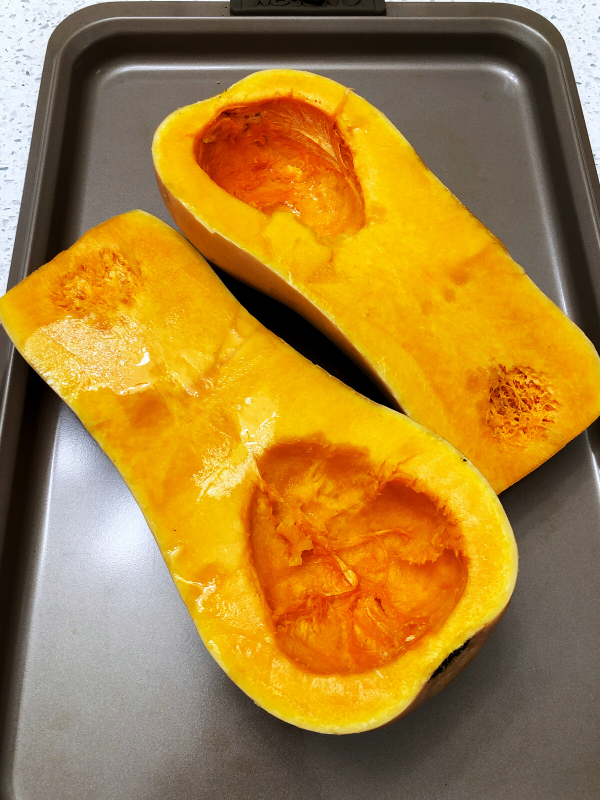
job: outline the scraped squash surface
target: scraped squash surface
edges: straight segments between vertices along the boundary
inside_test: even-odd
[[[197,162],[212,179],[230,194],[268,214],[288,209],[302,221],[323,236],[357,232],[364,225],[364,203],[360,186],[353,168],[352,157],[333,118],[310,104],[290,98],[278,98],[273,100],[232,109],[222,113],[204,131],[197,144]]]
[[[289,70],[274,70],[251,75],[217,97],[173,112],[157,130],[153,144],[154,163],[163,198],[181,230],[205,255],[237,277],[296,308],[351,355],[411,417],[450,441],[476,464],[498,493],[531,471],[587,427],[600,413],[600,360],[588,339],[530,280],[497,239],[435,178],[405,139],[381,113],[348,89],[320,76]]]
[[[257,462],[261,480],[253,494],[250,507],[250,539],[253,561],[273,619],[278,644],[284,652],[311,671],[323,673],[360,672],[386,664],[414,645],[427,631],[439,628],[455,607],[463,591],[467,576],[467,565],[461,549],[459,528],[425,495],[414,491],[404,481],[378,475],[361,449],[349,447],[331,448],[317,442],[297,442],[278,445]]]
[[[345,733],[371,729],[392,720],[443,686],[477,651],[507,606],[516,578],[517,556],[512,532],[496,496],[481,475],[452,446],[404,416],[370,402],[310,363],[265,329],[240,306],[190,244],[162,222],[142,212],[131,212],[103,223],[0,299],[0,319],[21,353],[72,408],[119,469],[145,515],[176,584],[209,651],[234,681],[262,707],[293,724],[321,732]],[[449,669],[439,667],[457,650]]]

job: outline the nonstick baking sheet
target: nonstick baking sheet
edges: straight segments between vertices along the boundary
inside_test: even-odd
[[[501,495],[520,547],[520,574],[510,610],[479,656],[443,693],[390,727],[359,735],[331,737],[296,729],[259,709],[228,679],[204,649],[139,510],[117,472],[73,414],[4,342],[6,361],[0,435],[0,511],[3,547],[0,565],[0,660],[2,668],[1,793],[16,800],[183,800],[187,798],[357,800],[599,799],[600,694],[598,426],[593,426],[543,466]],[[113,215],[139,207],[171,223],[155,184],[149,147],[156,125],[175,108],[213,95],[254,70],[285,66],[317,72],[349,85],[383,111],[410,140],[426,163],[504,243],[536,283],[599,344],[600,250],[596,204],[597,180],[566,49],[556,30],[539,16],[513,6],[473,3],[388,3],[386,17],[230,17],[226,2],[102,4],[74,14],[55,32],[48,50],[10,281],[11,285],[74,242],[85,230]],[[227,283],[251,312],[300,351],[365,394],[383,401],[376,388],[326,339],[289,310],[226,277]]]

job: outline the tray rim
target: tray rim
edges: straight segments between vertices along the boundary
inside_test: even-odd
[[[50,224],[49,214],[43,219],[44,198],[54,199],[59,160],[49,156],[62,143],[69,97],[68,85],[73,67],[85,50],[103,39],[130,34],[132,22],[139,27],[135,33],[156,33],[152,26],[161,19],[161,35],[180,32],[199,33],[216,27],[232,33],[276,25],[283,31],[308,31],[315,24],[340,31],[364,30],[366,24],[371,32],[463,34],[493,34],[515,39],[535,53],[544,65],[570,188],[584,247],[592,268],[589,275],[594,295],[594,307],[600,313],[600,185],[567,47],[559,31],[549,20],[532,10],[505,3],[477,2],[387,2],[387,17],[229,16],[229,4],[220,0],[142,0],[99,3],[74,12],[58,25],[49,40],[43,69],[7,290],[43,263],[38,254],[44,251]],[[0,570],[6,561],[6,522],[12,494],[14,470],[19,447],[27,381],[31,370],[0,330],[0,536]],[[12,665],[8,658],[0,669],[0,798],[16,796],[5,780],[5,767],[11,760],[4,746],[11,726],[8,712],[18,701],[19,690],[11,684]],[[23,609],[12,619],[6,611],[6,632],[0,628],[0,646],[18,634]]]

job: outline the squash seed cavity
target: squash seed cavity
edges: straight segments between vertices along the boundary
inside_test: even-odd
[[[260,478],[251,498],[248,523],[252,560],[271,617],[278,646],[290,658],[316,674],[356,673],[380,667],[402,655],[425,635],[440,628],[461,598],[467,578],[467,562],[461,551],[460,530],[429,497],[412,489],[402,478],[379,475],[365,452],[350,446],[332,446],[322,442],[300,441],[275,445],[258,462]]]
[[[334,237],[340,234],[352,235],[361,229],[365,222],[363,194],[354,169],[351,151],[342,136],[334,117],[303,101],[288,96],[225,110],[198,135],[196,161],[213,181],[230,194],[248,204],[270,215],[275,211],[288,210],[321,236]]]

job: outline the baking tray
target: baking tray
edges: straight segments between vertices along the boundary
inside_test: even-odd
[[[515,597],[502,623],[472,665],[442,694],[391,727],[359,735],[332,738],[293,728],[260,710],[227,678],[207,654],[180,599],[141,514],[115,469],[70,411],[4,342],[6,365],[0,423],[0,518],[4,540],[0,568],[0,662],[2,669],[1,794],[15,800],[182,800],[186,798],[355,800],[367,798],[598,800],[600,723],[599,534],[598,427],[594,426],[535,472],[501,495],[520,547],[521,567]],[[139,206],[170,222],[154,182],[149,146],[155,126],[174,108],[212,95],[254,70],[278,66],[309,69],[346,83],[383,110],[410,140],[428,165],[505,244],[538,285],[599,344],[600,249],[596,203],[598,184],[565,45],[555,29],[541,17],[514,6],[471,3],[388,4],[386,18],[230,17],[226,3],[140,3],[93,6],[68,18],[51,38],[42,84],[10,280],[12,285],[107,217]],[[227,278],[227,283],[253,313],[304,353],[367,395],[378,398],[377,390],[336,348],[290,311]]]

